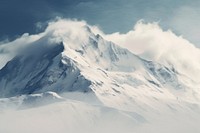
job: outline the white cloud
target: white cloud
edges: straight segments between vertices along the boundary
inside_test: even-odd
[[[116,33],[115,33],[108,35],[104,35],[105,38],[114,42],[119,45],[128,49],[134,53],[148,60],[157,61],[155,62],[163,63],[167,65],[173,65],[178,71],[185,72],[184,74],[190,74],[191,77],[194,77],[194,74],[200,76],[200,50],[187,40],[183,38],[180,36],[178,36],[171,31],[170,30],[166,31],[163,31],[158,24],[159,23],[146,23],[146,25],[143,21],[139,21],[132,30],[124,34]]]
[[[49,36],[51,36],[49,41],[54,41],[50,43],[55,43],[65,40],[63,41],[70,43],[68,44],[69,46],[71,42],[72,43],[71,47],[72,46],[79,43],[79,44],[83,42],[87,42],[88,40],[88,35],[89,35],[87,31],[87,27],[85,26],[89,25],[84,21],[71,20],[67,19],[61,19],[59,18],[55,21],[50,22],[44,33]]]

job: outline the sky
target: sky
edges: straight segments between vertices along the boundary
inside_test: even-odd
[[[106,33],[112,33],[116,32],[125,33],[132,29],[137,22],[142,19],[146,22],[159,22],[159,25],[165,30],[170,29],[178,35],[181,35],[185,38],[190,41],[197,46],[200,47],[200,41],[199,37],[200,31],[200,26],[199,22],[200,18],[200,0],[134,0],[0,0],[0,40],[10,39],[11,40],[25,33],[35,34],[42,31],[49,20],[56,18],[54,17],[72,18],[70,19],[84,20],[88,23],[92,25],[96,25],[102,29]]]

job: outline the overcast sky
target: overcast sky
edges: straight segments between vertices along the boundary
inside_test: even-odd
[[[66,18],[75,18],[79,20],[86,20],[89,24],[94,25],[98,25],[105,33],[109,33],[118,32],[124,33],[132,29],[134,25],[138,20],[143,19],[147,22],[159,21],[159,23],[163,29],[170,29],[179,35],[183,35],[187,39],[198,46],[200,46],[200,41],[199,37],[200,33],[200,22],[199,24],[200,16],[200,0],[0,0],[0,36],[1,40],[7,38],[11,38],[16,37],[24,33],[32,33],[39,32],[37,26],[42,24],[45,22],[58,16]]]

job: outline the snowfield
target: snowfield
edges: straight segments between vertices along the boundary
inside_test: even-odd
[[[36,35],[31,35],[25,34],[15,41],[0,45],[2,52],[1,57],[6,57],[4,61],[0,60],[2,67],[0,71],[0,133],[13,133],[17,132],[22,133],[53,133],[57,132],[62,133],[94,133],[134,133],[199,133],[200,129],[199,125],[200,119],[200,102],[199,79],[199,61],[195,59],[190,63],[189,56],[181,57],[182,53],[175,53],[167,51],[169,54],[157,52],[157,48],[153,54],[152,49],[136,55],[131,51],[105,39],[111,37],[104,34],[100,35],[98,30],[82,21],[59,20],[55,22],[51,22],[44,32]],[[162,31],[166,35],[178,40],[173,42],[183,43],[183,47],[188,45],[188,50],[193,50],[195,55],[199,55],[199,50],[182,38],[177,37],[172,33]],[[137,38],[136,33],[140,35],[136,29],[133,37]],[[158,58],[151,57],[150,53],[154,55],[158,54]],[[143,28],[139,29],[140,32]]]
[[[177,101],[176,100],[156,99],[150,102],[147,100],[143,103],[133,100],[129,100],[130,103],[123,106],[124,110],[117,108],[110,107],[106,106],[101,103],[97,102],[90,94],[84,94],[73,92],[75,93],[63,94],[65,98],[51,95],[51,96],[41,98],[42,93],[37,95],[27,97],[25,96],[20,96],[24,98],[19,98],[4,99],[0,101],[1,108],[5,104],[9,105],[5,108],[0,110],[0,132],[5,133],[13,133],[17,132],[24,133],[28,132],[31,133],[56,133],[54,132],[64,133],[68,132],[73,133],[77,133],[81,132],[86,133],[91,132],[101,133],[103,132],[108,133],[112,132],[121,133],[125,132],[128,133],[136,132],[137,133],[161,133],[159,132],[166,133],[187,133],[189,132],[196,133],[200,132],[199,124],[200,118],[200,108],[199,104],[186,103]],[[27,104],[27,99],[35,97],[37,99],[39,95],[40,97],[38,101],[31,100],[32,103]],[[14,106],[13,103],[18,103],[18,105]],[[75,96],[80,100],[73,100],[76,98]],[[72,101],[71,96],[74,96]],[[87,102],[90,100],[92,102]],[[126,110],[125,106],[128,108]],[[56,95],[58,94],[52,93]]]

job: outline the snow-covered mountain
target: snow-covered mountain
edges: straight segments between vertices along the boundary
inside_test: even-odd
[[[65,33],[54,35],[58,29],[54,29],[54,31],[50,31],[37,40],[23,48],[18,55],[8,62],[0,71],[0,97],[10,97],[25,94],[31,94],[52,91],[59,93],[71,91],[92,92],[98,96],[107,95],[118,95],[124,91],[126,92],[131,90],[125,90],[130,87],[132,91],[138,88],[152,88],[148,90],[149,92],[153,91],[160,95],[161,92],[171,93],[173,97],[179,97],[175,94],[179,92],[186,93],[195,92],[195,88],[189,89],[189,84],[184,81],[185,80],[190,81],[190,79],[183,75],[171,65],[172,66],[167,66],[154,62],[145,60],[135,55],[126,49],[122,48],[115,44],[104,39],[98,34],[95,35],[88,26],[81,26],[80,28],[85,36],[83,40],[77,32],[70,39],[71,33],[65,36]],[[198,99],[200,97],[193,97]],[[145,89],[141,89],[140,91]]]
[[[172,64],[163,64],[156,62],[145,60],[126,49],[106,40],[100,35],[93,32],[90,27],[85,25],[75,24],[71,27],[63,27],[56,23],[52,26],[48,27],[45,32],[40,34],[38,38],[28,42],[18,51],[15,57],[8,62],[0,71],[0,98],[1,96],[0,104],[3,108],[4,103],[11,104],[13,100],[17,103],[17,107],[22,107],[22,105],[35,104],[48,97],[48,101],[64,101],[67,99],[77,100],[92,105],[79,104],[85,108],[89,107],[93,109],[93,105],[103,106],[103,108],[112,108],[111,112],[116,109],[121,111],[116,113],[121,117],[123,116],[128,122],[131,115],[136,121],[142,122],[150,121],[159,114],[166,111],[168,116],[174,115],[174,111],[185,113],[185,109],[196,113],[200,111],[199,107],[200,93],[198,89],[199,83],[193,80]],[[68,96],[72,94],[76,94],[73,96]],[[152,112],[150,116],[148,111]],[[82,95],[76,95],[77,93]]]

